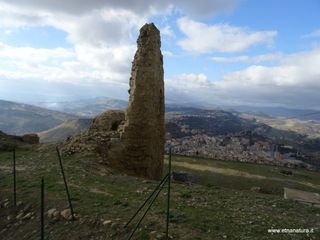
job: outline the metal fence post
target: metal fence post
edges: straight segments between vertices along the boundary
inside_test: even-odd
[[[158,189],[159,187],[163,185],[167,178],[168,174],[167,174],[157,186],[154,190],[145,201],[136,212],[126,224],[125,227],[127,227],[130,223],[137,215],[142,209],[155,193]]]
[[[128,239],[129,240],[131,239],[135,232],[138,228],[144,218],[157,198],[165,184],[165,181],[164,181],[158,190],[158,191],[147,208],[142,216],[134,229],[130,235]],[[165,180],[170,176],[166,175],[164,179]]]
[[[15,207],[16,205],[16,150],[14,147],[13,152],[13,186],[14,184],[13,193],[13,200]]]
[[[171,184],[171,147],[169,150],[169,169],[167,181],[168,181],[168,187],[167,191],[168,189],[167,196],[167,211],[166,228],[166,237],[168,240],[169,233],[169,229],[170,213],[170,206]]]
[[[169,239],[169,229],[170,213],[171,183],[171,173],[172,175],[171,166],[171,147],[169,150],[169,170],[165,177],[162,180],[157,186],[147,199],[142,205],[136,212],[133,216],[127,223],[125,226],[126,228],[129,224],[137,215],[142,209],[149,200],[153,197],[149,205],[133,230],[128,238],[128,240],[130,240],[146,215],[157,198],[166,183],[167,180],[168,182],[167,202],[166,217],[167,215],[166,222],[166,239]],[[154,197],[152,196],[156,193]]]
[[[41,217],[40,221],[41,219],[41,240],[44,240],[44,180],[42,177],[41,182],[41,214],[40,219]]]
[[[60,154],[59,149],[57,146],[56,149],[58,155],[61,171],[63,178],[66,191],[68,199],[69,205],[71,212],[72,219],[75,219],[74,216],[72,204],[68,188],[66,178],[65,176],[63,167]]]

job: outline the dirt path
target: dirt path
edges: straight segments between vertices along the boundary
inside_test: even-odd
[[[196,164],[192,164],[184,162],[173,162],[172,165],[177,166],[195,170],[200,171],[209,171],[215,173],[233,176],[237,176],[260,180],[265,179],[284,182],[282,181],[285,181],[290,182],[294,184],[298,183],[299,184],[318,189],[320,189],[320,185],[316,185],[308,182],[292,180],[288,179],[285,180],[280,178],[270,178],[263,176],[254,174],[250,174],[246,172],[231,169],[225,168],[220,168],[209,166]],[[168,163],[168,161],[165,162]]]
[[[7,172],[12,172],[13,171],[13,167],[9,166],[11,167],[5,166],[0,166],[0,170],[3,170]],[[23,171],[27,169],[26,167],[16,167],[16,169],[15,167],[16,171]]]
[[[175,163],[171,163],[176,166],[183,167],[199,171],[209,171],[215,173],[233,176],[239,176],[248,178],[259,179],[266,179],[266,177],[259,175],[250,174],[246,172],[230,169],[224,168],[220,168],[202,165],[197,164],[193,164],[182,162],[173,162]]]

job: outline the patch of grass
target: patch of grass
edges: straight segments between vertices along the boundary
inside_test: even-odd
[[[209,188],[211,188],[215,185],[214,184],[210,182],[206,182],[208,183],[205,183],[205,186]]]
[[[181,191],[179,194],[180,197],[185,198],[191,198],[192,197],[190,193],[185,191]]]
[[[320,193],[319,172],[315,172],[301,169],[288,169],[293,172],[293,175],[289,176],[281,174],[280,171],[282,168],[276,166],[262,165],[250,163],[235,162],[198,158],[182,156],[173,156],[173,171],[181,171],[188,172],[196,183],[206,186],[211,186],[211,184],[218,187],[224,187],[239,190],[248,190],[252,187],[260,187],[263,193],[277,195],[282,195],[284,187],[292,188]],[[180,167],[174,166],[174,162],[185,162],[198,165],[212,167],[216,167],[219,169],[228,169],[259,176],[264,179],[249,178],[243,176],[235,176],[211,172],[209,171],[198,171],[184,167]],[[315,188],[311,186],[315,184]]]
[[[314,228],[316,233],[308,235],[280,235],[284,239],[315,239],[320,238],[320,208],[306,206],[291,200],[283,199],[283,187],[293,183],[297,187],[308,189],[305,185],[288,181],[289,178],[279,176],[277,169],[269,166],[257,166],[227,162],[173,156],[173,161],[186,161],[207,166],[214,166],[257,174],[254,169],[258,169],[259,174],[267,178],[260,180],[214,173],[207,171],[198,171],[174,166],[174,171],[179,170],[187,171],[195,178],[196,184],[172,184],[171,194],[170,225],[169,230],[174,239],[238,239],[277,239],[278,236],[268,234],[267,230],[271,228]],[[68,221],[60,218],[54,222],[46,217],[46,239],[126,239],[135,226],[136,220],[126,228],[123,227],[158,184],[158,182],[131,177],[120,173],[104,165],[99,164],[97,158],[76,156],[68,157],[63,156],[62,159],[75,213],[78,218],[74,221]],[[0,234],[0,239],[36,239],[39,235],[39,227],[40,181],[41,177],[45,177],[45,211],[54,208],[62,210],[68,207],[68,203],[54,145],[40,145],[38,149],[34,149],[17,152],[17,165],[20,169],[17,173],[18,200],[24,203],[20,206],[12,207],[12,173],[11,168],[12,152],[0,152],[0,203],[7,197],[11,203],[9,207],[0,207],[0,219],[7,230]],[[135,234],[134,239],[153,239],[153,237],[163,233],[166,219],[166,189],[164,188],[143,221],[140,230]],[[19,222],[15,220],[6,220],[9,215],[15,216],[28,205],[35,214],[34,219],[23,220]],[[301,180],[316,184],[316,174],[312,172],[294,170],[294,180]],[[259,187],[268,194],[257,193],[250,190],[252,186]],[[111,220],[111,224],[104,226],[102,220]],[[280,181],[271,178],[286,179]]]
[[[144,240],[149,239],[149,235],[143,228],[139,233],[137,237],[137,239]]]

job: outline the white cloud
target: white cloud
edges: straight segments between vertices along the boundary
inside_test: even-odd
[[[37,26],[41,26],[46,25],[46,18],[47,18],[53,15],[53,14],[47,11],[40,11],[39,9],[35,9],[28,7],[30,6],[16,5],[10,1],[1,1],[0,4],[0,11],[1,19],[0,26],[5,27],[14,27]]]
[[[18,6],[23,9],[35,9],[48,11],[61,12],[76,15],[82,14],[90,12],[94,9],[100,9],[129,10],[138,15],[145,15],[143,16],[162,14],[175,9],[183,13],[197,17],[204,17],[223,12],[230,12],[235,8],[239,0],[200,0],[196,1],[192,0],[152,0],[154,1],[146,0],[110,0],[106,1],[100,0],[67,0],[69,1],[61,0],[48,1],[38,0],[2,0],[2,5],[6,4],[14,6]]]
[[[194,74],[193,73],[189,74],[182,74],[175,76],[183,83],[182,85],[183,87],[187,85],[191,87],[192,88],[198,88],[203,87],[209,85],[210,85],[210,81],[209,81],[207,76],[206,75],[202,73],[198,74]]]
[[[9,29],[5,30],[4,33],[5,35],[9,35],[12,34],[13,30]]]
[[[230,0],[222,2],[215,0],[201,0],[196,2],[189,0],[159,0],[155,1],[143,0],[125,0],[121,1],[115,0],[106,1],[96,0],[89,1],[85,0],[58,0],[52,1],[32,0],[28,1],[20,0],[2,0],[0,3],[0,11],[1,19],[0,26],[7,28],[23,27],[28,26],[52,26],[67,33],[69,42],[74,45],[74,51],[76,60],[81,64],[86,64],[91,68],[102,71],[102,75],[114,76],[118,80],[123,82],[130,73],[130,68],[135,48],[135,41],[140,27],[147,22],[149,17],[159,14],[171,14],[174,9],[181,12],[185,12],[196,15],[201,14],[211,14],[223,11],[230,11],[236,4],[237,0]],[[32,62],[38,61],[38,58],[45,58],[46,54],[43,50],[28,49],[33,53],[37,52],[35,59],[28,59]],[[17,48],[9,50],[13,55],[26,56],[27,49]],[[173,31],[169,25],[162,29],[164,35],[175,36]],[[63,54],[56,49],[58,55]],[[165,54],[172,55],[168,50]],[[179,8],[175,4],[180,4]]]
[[[68,77],[63,78],[61,77],[70,74],[63,67],[62,62],[75,61],[75,52],[71,49],[55,48],[57,49],[38,49],[30,47],[15,47],[9,46],[0,42],[0,76],[14,80],[21,79],[36,78],[53,81],[58,81],[62,79],[66,81],[70,81]]]
[[[141,26],[147,22],[147,19],[139,16],[129,11],[121,10],[116,11],[112,9],[106,10],[96,10],[90,13],[79,16],[61,14],[61,17],[55,17],[48,20],[49,24],[68,33],[68,41],[73,44],[86,44],[103,48],[104,47],[118,47],[118,46],[131,44],[134,40],[132,32],[136,34]]]
[[[169,36],[173,38],[176,38],[176,36],[174,32],[171,27],[172,26],[166,26],[165,28],[161,29],[160,28],[161,35],[165,35]]]
[[[222,0],[224,1],[218,0],[196,0],[198,1],[192,0],[177,0],[173,1],[167,1],[180,6],[177,9],[191,17],[201,18],[219,14],[220,13],[229,13],[236,7],[239,0]]]
[[[314,31],[313,32],[302,36],[302,38],[309,38],[320,37],[320,29],[318,29]]]
[[[169,51],[162,51],[163,56],[166,56],[171,57],[175,55],[171,52]]]
[[[14,0],[6,2],[0,2],[0,11],[1,19],[0,26],[5,27],[45,26],[52,26],[68,33],[68,39],[72,44],[85,43],[104,46],[107,45],[111,46],[116,45],[127,44],[133,41],[132,35],[132,31],[136,32],[147,20],[151,13],[153,8],[149,5],[139,10],[136,8],[130,8],[132,1],[128,1],[128,8],[120,8],[118,2],[124,1],[102,1],[98,0],[94,1],[63,1],[59,0],[53,1],[39,1],[35,0],[25,1]]]
[[[277,35],[277,31],[258,31],[254,32],[242,27],[238,27],[232,26],[228,24],[217,24],[209,26],[206,24],[192,20],[186,17],[178,19],[178,25],[181,31],[186,35],[186,39],[179,41],[178,44],[185,50],[192,53],[196,54],[200,54],[216,52],[237,52],[246,50],[253,45],[265,43],[271,45],[269,44],[273,44],[273,38]]]
[[[131,63],[134,53],[137,47],[132,45],[126,46],[120,46],[116,48],[100,48],[92,46],[86,45],[78,45],[75,50],[77,54],[79,61],[86,66],[90,67],[99,71],[105,75],[111,77],[116,81],[124,82],[128,82],[131,67]]]
[[[69,101],[76,100],[80,98],[91,98],[99,96],[107,96],[111,98],[117,98],[126,99],[128,98],[127,89],[128,88],[127,84],[121,84],[113,82],[112,83],[95,81],[90,81],[80,84],[76,84],[68,82],[52,82],[44,81],[41,79],[31,77],[27,78],[24,74],[24,78],[16,78],[13,82],[12,78],[7,78],[3,75],[0,79],[0,84],[1,86],[0,91],[1,99],[13,100],[15,101],[22,102],[57,101]]]
[[[192,74],[181,74],[174,76],[170,79],[165,79],[165,87],[166,101],[175,103],[177,102],[181,103],[186,102],[198,102],[204,99],[208,91],[210,91],[212,83],[208,79],[206,75],[202,73],[198,74]]]
[[[49,60],[50,59],[62,59],[71,58],[75,57],[75,54],[72,49],[57,48],[55,49],[38,49],[30,47],[13,47],[0,42],[0,57],[4,62],[6,59],[10,59],[21,60],[31,62],[44,62]]]
[[[132,32],[137,35],[139,27],[146,22],[145,18],[125,9],[108,9],[104,8],[95,10],[99,1],[93,1],[89,8],[84,9],[82,14],[77,15],[72,11],[67,12],[68,8],[63,8],[65,2],[66,6],[70,2],[62,1],[31,1],[25,7],[22,7],[25,2],[18,6],[12,5],[21,1],[10,1],[10,3],[0,3],[0,14],[4,13],[2,20],[0,25],[13,27],[36,26],[52,26],[58,29],[61,29],[68,33],[68,41],[74,45],[73,49],[65,49],[61,48],[51,49],[38,49],[30,47],[13,47],[5,44],[0,45],[0,64],[2,68],[0,75],[12,79],[16,78],[23,79],[34,79],[28,81],[33,81],[36,79],[41,79],[46,81],[65,82],[76,84],[86,84],[96,81],[97,83],[106,82],[121,83],[129,81],[131,63],[136,46],[134,40]],[[76,8],[81,5],[77,0]],[[81,8],[77,12],[82,11]]]
[[[39,49],[28,47],[14,47],[6,45],[0,42],[0,76],[4,76],[11,79],[23,79],[27,78],[34,79],[40,79],[52,82],[67,82],[77,84],[86,84],[93,81],[104,82],[112,82],[127,83],[129,78],[132,56],[135,50],[136,46],[123,46],[116,48],[100,48],[87,45],[78,45],[74,50],[61,48],[51,49]]]
[[[242,62],[255,63],[259,63],[269,61],[278,61],[282,59],[283,58],[283,54],[281,53],[278,53],[274,54],[266,54],[254,56],[250,57],[245,55],[232,57],[211,57],[210,59],[216,62],[228,63],[229,62],[233,63],[234,62]]]
[[[204,74],[194,75],[196,74],[185,74],[177,76],[166,83],[170,94],[188,93],[190,97],[199,101],[205,101],[213,104],[224,105],[249,105],[282,106],[294,108],[308,108],[319,109],[320,75],[320,68],[317,66],[320,61],[320,48],[309,51],[283,56],[280,60],[279,65],[271,67],[259,65],[253,65],[243,70],[239,71],[226,73],[218,82],[210,82]]]
[[[236,72],[232,72],[225,75],[222,82],[220,82],[221,86],[227,87],[233,84],[239,84],[243,86],[263,86],[267,85],[280,86],[289,86],[304,87],[309,88],[310,84],[320,86],[319,77],[320,79],[320,70],[316,63],[320,61],[320,49],[315,49],[308,52],[300,52],[302,53],[288,55],[283,58],[278,66],[271,67],[259,66],[254,65],[244,70]]]
[[[193,101],[197,101],[204,98],[203,93],[208,91],[212,85],[208,78],[205,74],[201,73],[200,74],[196,74],[190,73],[192,74],[180,74],[175,76],[171,79],[165,79],[166,95],[166,99],[171,100]]]
[[[26,96],[32,96],[38,91],[42,95],[63,96],[94,96],[103,95],[113,97],[115,93],[126,97],[132,59],[136,48],[135,42],[139,28],[153,17],[160,16],[161,34],[167,36],[176,41],[178,35],[171,23],[173,16],[186,16],[177,21],[179,29],[186,37],[177,43],[186,51],[193,54],[224,53],[236,53],[247,50],[258,44],[272,46],[276,31],[256,31],[226,23],[208,25],[191,19],[191,17],[200,18],[230,12],[236,7],[238,0],[174,0],[110,0],[106,1],[98,0],[56,0],[52,1],[36,0],[0,0],[0,27],[9,30],[5,34],[14,35],[16,28],[39,26],[52,26],[67,33],[67,39],[72,46],[71,48],[39,49],[31,47],[16,47],[0,43],[0,91],[2,96],[11,89],[20,89],[19,96],[23,96],[22,89],[28,89]],[[320,50],[319,45],[315,50],[288,55],[280,53],[264,54],[253,56],[243,54],[233,57],[211,57],[212,61],[227,63],[242,62],[254,64],[241,71],[225,73],[218,82],[213,82],[203,73],[192,73],[178,74],[166,80],[166,94],[183,97],[196,100],[200,99],[217,104],[267,104],[271,102],[278,104],[315,107],[319,104],[320,74],[318,64],[320,60]],[[163,51],[164,56],[175,56],[175,47]],[[318,30],[303,37],[316,37],[320,35]],[[273,67],[268,67],[261,64],[268,61],[274,61]]]
[[[70,0],[66,1],[62,0],[47,1],[39,0],[30,0],[26,1],[22,0],[7,0],[5,1],[1,1],[13,5],[18,6],[23,9],[36,9],[44,11],[48,11],[61,12],[76,15],[82,14],[90,12],[95,9],[129,9],[137,13],[143,14],[147,14],[153,11],[161,12],[166,10],[169,1],[164,1],[164,4],[159,1],[139,0],[121,0],[123,1],[115,0],[110,0],[106,1],[98,0]]]
[[[248,104],[253,99],[258,102],[264,101],[265,103],[284,104],[288,107],[303,107],[307,106],[311,108],[318,108],[319,96],[315,93],[320,90],[320,69],[318,68],[316,63],[320,61],[320,49],[315,49],[311,51],[288,55],[283,58],[278,66],[273,67],[257,66],[253,66],[241,71],[229,73],[223,76],[222,80],[214,85],[218,89],[220,93],[226,93],[234,99],[238,99],[239,102],[245,102]]]
[[[246,62],[251,58],[248,56],[237,56],[235,57],[212,57],[210,58],[212,61],[225,63],[232,62]]]

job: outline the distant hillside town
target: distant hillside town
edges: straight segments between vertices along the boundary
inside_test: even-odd
[[[227,113],[220,112],[220,116],[216,114],[208,115],[206,112],[205,116],[201,115],[187,114],[167,118],[167,125],[166,148],[167,152],[171,148],[172,153],[181,155],[231,161],[249,162],[254,163],[283,166],[291,168],[305,168],[311,170],[317,170],[320,165],[320,151],[311,145],[311,140],[304,139],[302,135],[296,135],[294,139],[285,137],[286,133],[278,132],[276,136],[269,126],[250,124],[250,130],[245,129],[249,127],[244,120],[239,118],[235,118]],[[313,145],[320,145],[319,141],[313,139]],[[243,130],[234,132],[233,130],[239,130]],[[233,124],[229,123],[232,119]],[[204,121],[207,121],[207,125]]]

